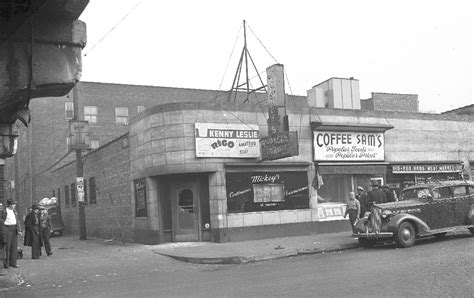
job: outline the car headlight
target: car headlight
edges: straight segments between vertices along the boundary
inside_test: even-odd
[[[391,210],[383,210],[381,215],[384,219],[385,218],[389,216],[393,213]]]

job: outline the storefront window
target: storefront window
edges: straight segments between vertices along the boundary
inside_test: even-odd
[[[318,204],[323,204],[346,203],[350,192],[356,192],[357,186],[361,186],[367,191],[371,190],[369,187],[371,178],[374,179],[369,175],[338,175],[328,174],[322,176],[323,183],[318,190]]]
[[[226,173],[227,207],[229,213],[279,210],[300,209],[309,209],[309,199],[308,180],[306,172],[245,172],[243,173]]]

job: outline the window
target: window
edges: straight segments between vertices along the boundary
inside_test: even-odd
[[[75,183],[72,183],[71,186],[71,206],[76,206],[76,187]]]
[[[128,108],[126,107],[117,107],[115,108],[116,122],[117,124],[121,124],[128,125]]]
[[[455,197],[465,196],[467,195],[467,191],[465,186],[461,185],[463,186],[458,186],[452,187],[453,195]]]
[[[55,194],[55,190],[53,189],[52,193],[52,197],[53,197],[57,196]]]
[[[145,106],[139,105],[137,107],[137,113],[141,113],[141,112],[145,111]]]
[[[70,204],[69,190],[69,186],[67,184],[64,188],[65,196],[65,204],[67,208]]]
[[[138,217],[147,217],[147,213],[146,192],[146,184],[145,179],[141,179],[134,181],[135,191],[135,216]],[[182,206],[181,201],[181,195],[179,201],[180,206]]]
[[[84,106],[84,120],[89,122],[90,123],[97,123],[98,110],[97,106]]]
[[[451,198],[451,196],[450,192],[449,187],[440,187],[442,188],[434,189],[433,190],[434,199],[444,199]]]
[[[90,146],[91,150],[94,150],[100,147],[99,140],[90,140]]]
[[[74,118],[74,109],[73,102],[65,102],[65,119],[69,120]]]
[[[91,177],[90,179],[89,177],[89,204],[97,204],[96,197],[96,190],[95,177]]]
[[[61,195],[60,188],[58,188],[57,193],[57,198],[58,206],[61,206]]]

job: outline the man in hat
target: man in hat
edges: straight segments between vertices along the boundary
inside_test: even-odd
[[[360,212],[359,217],[362,218],[363,218],[366,212],[371,210],[366,208],[368,208],[368,202],[367,195],[363,187],[362,186],[358,186],[357,189],[357,193],[356,198],[360,203]]]
[[[386,198],[386,202],[394,202],[396,201],[393,192],[392,192],[387,184],[386,184],[382,186],[382,190],[384,193]]]
[[[369,191],[367,195],[368,203],[368,204],[370,207],[374,204],[386,203],[385,193],[380,189],[378,184],[376,181],[372,181],[371,186],[372,186],[372,190]]]
[[[31,212],[26,216],[25,221],[25,233],[24,246],[31,246],[32,250],[32,259],[38,259],[41,255],[41,247],[40,226],[39,207],[37,204],[33,204]]]
[[[17,259],[18,235],[22,235],[21,227],[20,222],[16,208],[16,201],[9,199],[7,201],[7,207],[2,212],[2,216],[1,216],[4,221],[5,233],[5,259],[3,260],[3,264],[4,268],[15,267],[13,268],[18,268]]]

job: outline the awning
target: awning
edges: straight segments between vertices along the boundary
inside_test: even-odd
[[[327,174],[338,175],[347,175],[358,174],[373,175],[384,176],[387,172],[387,168],[388,164],[382,163],[352,163],[348,164],[334,163],[319,163],[317,166],[318,170],[321,175]]]
[[[313,121],[310,124],[312,130],[325,131],[333,131],[356,132],[375,132],[382,133],[390,129],[394,128],[392,125],[379,123],[378,124],[368,123],[350,123],[328,122],[318,122]]]
[[[433,163],[407,163],[393,164],[391,165],[393,174],[412,174],[433,173],[458,173],[463,171],[464,167],[462,162],[445,162]]]

